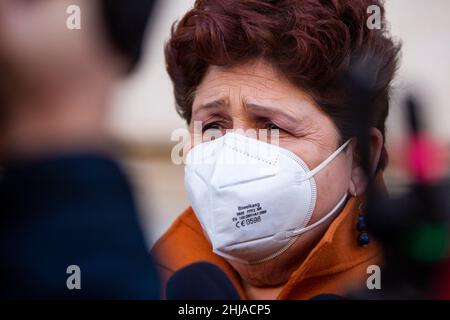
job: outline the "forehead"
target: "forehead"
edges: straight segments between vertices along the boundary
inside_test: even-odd
[[[266,62],[258,61],[236,66],[231,68],[211,66],[200,84],[197,88],[193,106],[194,108],[203,103],[210,100],[219,98],[228,99],[240,98],[241,99],[249,98],[261,100],[298,100],[300,98],[304,99],[306,96],[305,92],[296,87],[280,74],[276,69]]]

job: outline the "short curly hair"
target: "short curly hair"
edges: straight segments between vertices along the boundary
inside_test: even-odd
[[[384,17],[384,3],[380,0],[197,0],[194,6],[179,22],[174,24],[171,37],[165,48],[167,69],[174,85],[174,92],[178,113],[190,124],[192,113],[192,106],[196,89],[202,80],[209,66],[221,66],[230,67],[261,58],[273,65],[277,71],[297,87],[308,92],[320,108],[332,118],[341,135],[342,141],[352,136],[353,118],[347,102],[349,97],[348,88],[342,85],[342,76],[352,68],[356,60],[374,55],[378,60],[375,86],[376,92],[374,100],[375,110],[372,116],[372,126],[378,128],[385,136],[385,122],[389,109],[390,84],[397,69],[400,45],[394,42],[388,34]],[[365,25],[369,17],[368,7],[377,4],[381,13],[381,29],[370,29]],[[378,168],[383,170],[387,162],[387,154],[384,146]]]

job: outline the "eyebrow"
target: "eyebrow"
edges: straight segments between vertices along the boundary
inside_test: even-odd
[[[253,103],[245,103],[245,110],[248,112],[260,117],[266,117],[275,116],[283,118],[286,121],[292,123],[299,123],[301,119],[299,119],[288,113],[279,108],[274,107],[270,106],[264,106],[259,104]],[[198,113],[205,110],[209,110],[220,109],[229,104],[227,99],[220,99],[216,100],[206,103],[202,104],[193,112],[192,119]]]
[[[288,113],[283,111],[282,109],[269,106],[265,106],[253,103],[246,103],[245,106],[247,111],[249,112],[257,115],[266,117],[271,116],[280,116],[289,122],[296,123],[300,122],[300,119],[297,118]]]
[[[201,111],[206,110],[210,110],[219,109],[223,107],[228,105],[228,102],[224,99],[219,99],[201,105],[194,111],[192,115],[193,117],[198,113]]]

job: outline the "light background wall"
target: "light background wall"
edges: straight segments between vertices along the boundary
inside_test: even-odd
[[[172,23],[181,17],[193,4],[194,0],[162,0],[154,17],[145,53],[145,58],[138,73],[119,86],[116,97],[113,102],[114,106],[110,121],[112,132],[127,145],[130,152],[124,159],[124,163],[128,169],[141,207],[143,227],[148,236],[150,246],[169,227],[172,222],[188,205],[183,186],[183,167],[174,165],[170,160],[170,149],[177,143],[171,140],[171,134],[175,129],[184,127],[185,123],[179,118],[175,111],[171,83],[165,71],[163,47],[169,36]],[[403,45],[403,53],[400,70],[394,84],[391,112],[388,121],[388,153],[404,134],[403,116],[400,103],[406,91],[420,92],[425,105],[426,119],[431,130],[436,136],[450,144],[450,0],[386,0],[387,17],[391,27],[391,32]],[[388,177],[395,177],[397,172],[392,169],[387,172]]]

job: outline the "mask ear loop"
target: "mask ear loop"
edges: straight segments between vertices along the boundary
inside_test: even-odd
[[[336,206],[327,214],[316,222],[306,227],[299,230],[286,231],[279,233],[274,236],[277,239],[283,239],[297,236],[302,234],[310,230],[315,228],[327,220],[331,217],[338,211],[340,211],[346,202],[348,195],[347,191],[344,196],[340,200]],[[309,179],[319,172],[335,159],[349,144],[353,140],[350,138],[324,161],[319,165],[307,174],[305,179],[302,179],[302,181]]]
[[[352,140],[351,138],[348,140],[319,165],[312,170],[302,178],[302,181],[310,179],[322,170],[336,158],[349,144]]]

